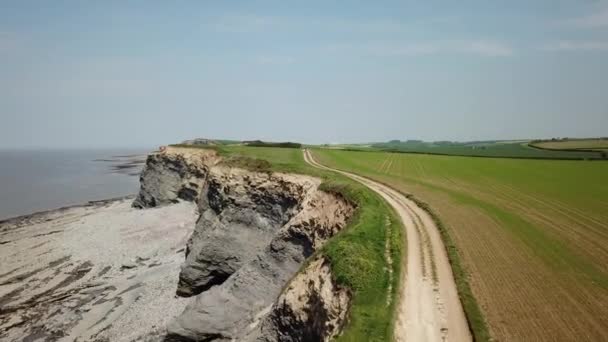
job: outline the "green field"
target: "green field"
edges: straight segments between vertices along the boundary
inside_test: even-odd
[[[377,194],[356,182],[332,172],[321,171],[308,165],[304,160],[301,149],[236,146],[213,147],[233,165],[260,171],[269,171],[290,172],[313,175],[323,179],[322,190],[340,193],[358,205],[357,213],[347,228],[329,241],[320,252],[331,261],[333,274],[338,282],[350,288],[354,294],[353,305],[349,314],[349,322],[342,335],[338,337],[337,341],[392,341],[394,311],[400,271],[404,242],[401,233],[401,225],[393,211]],[[391,257],[394,262],[390,267],[385,256],[386,239],[390,239]],[[387,296],[393,299],[387,304]],[[388,274],[391,267],[393,275]]]
[[[561,340],[592,341],[607,340],[608,312],[608,207],[608,163],[600,162],[461,157],[379,152],[361,152],[318,149],[314,151],[315,159],[326,165],[360,174],[388,184],[425,202],[437,213],[458,248],[458,256],[469,276],[474,295],[479,303],[494,338],[503,341],[520,341],[529,340],[550,341]]]
[[[528,141],[491,141],[469,142],[434,142],[412,141],[393,141],[385,143],[376,143],[371,146],[376,150],[418,153],[465,156],[488,157],[523,158],[546,159],[603,159],[606,157],[599,152],[591,151],[561,150],[556,150],[535,148],[528,145]]]
[[[601,151],[608,151],[608,138],[599,138],[595,139],[563,139],[559,140],[537,141],[531,143],[530,146],[532,146],[541,149],[549,150],[572,151],[588,150]]]

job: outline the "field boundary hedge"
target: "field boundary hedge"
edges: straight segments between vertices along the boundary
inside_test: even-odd
[[[474,155],[460,154],[454,154],[437,152],[415,151],[408,151],[393,149],[363,149],[349,148],[339,149],[343,151],[360,152],[382,152],[395,153],[412,154],[433,155],[457,157],[491,158],[514,159],[539,160],[563,160],[572,161],[576,160],[595,161],[605,161],[608,159],[596,158],[572,157],[568,158],[564,157],[544,157],[522,156],[499,156],[501,155],[493,156]],[[595,150],[593,151],[580,151],[583,152],[593,152],[599,155],[601,153]],[[561,151],[564,152],[572,152],[575,150],[569,150],[567,151]],[[553,151],[558,151],[556,150],[550,150]]]

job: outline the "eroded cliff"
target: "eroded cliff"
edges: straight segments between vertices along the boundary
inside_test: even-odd
[[[251,341],[309,341],[327,340],[339,332],[344,323],[350,300],[349,292],[335,284],[332,278],[330,264],[319,256],[298,273],[303,263],[330,238],[345,227],[354,210],[353,205],[342,198],[319,190],[320,179],[307,176],[269,172],[255,172],[229,166],[213,150],[169,147],[165,151],[150,155],[141,177],[141,191],[133,206],[142,208],[163,205],[182,200],[192,201],[198,204],[200,216],[187,245],[186,258],[181,270],[177,292],[180,296],[195,296],[185,310],[168,328],[167,340],[202,341],[246,340]]]

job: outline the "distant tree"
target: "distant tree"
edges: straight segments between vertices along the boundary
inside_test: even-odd
[[[264,142],[260,140],[255,140],[253,141],[245,141],[244,144],[248,146],[257,147],[272,147],[291,148],[300,148],[303,146],[299,143],[287,142]]]

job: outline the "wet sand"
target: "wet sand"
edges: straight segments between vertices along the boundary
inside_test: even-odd
[[[0,341],[13,341],[61,340],[70,341],[151,341],[163,339],[165,324],[182,312],[189,299],[175,296],[179,270],[184,258],[184,248],[197,217],[195,205],[186,202],[160,208],[141,210],[131,208],[132,197],[117,200],[103,201],[26,216],[0,222]]]

